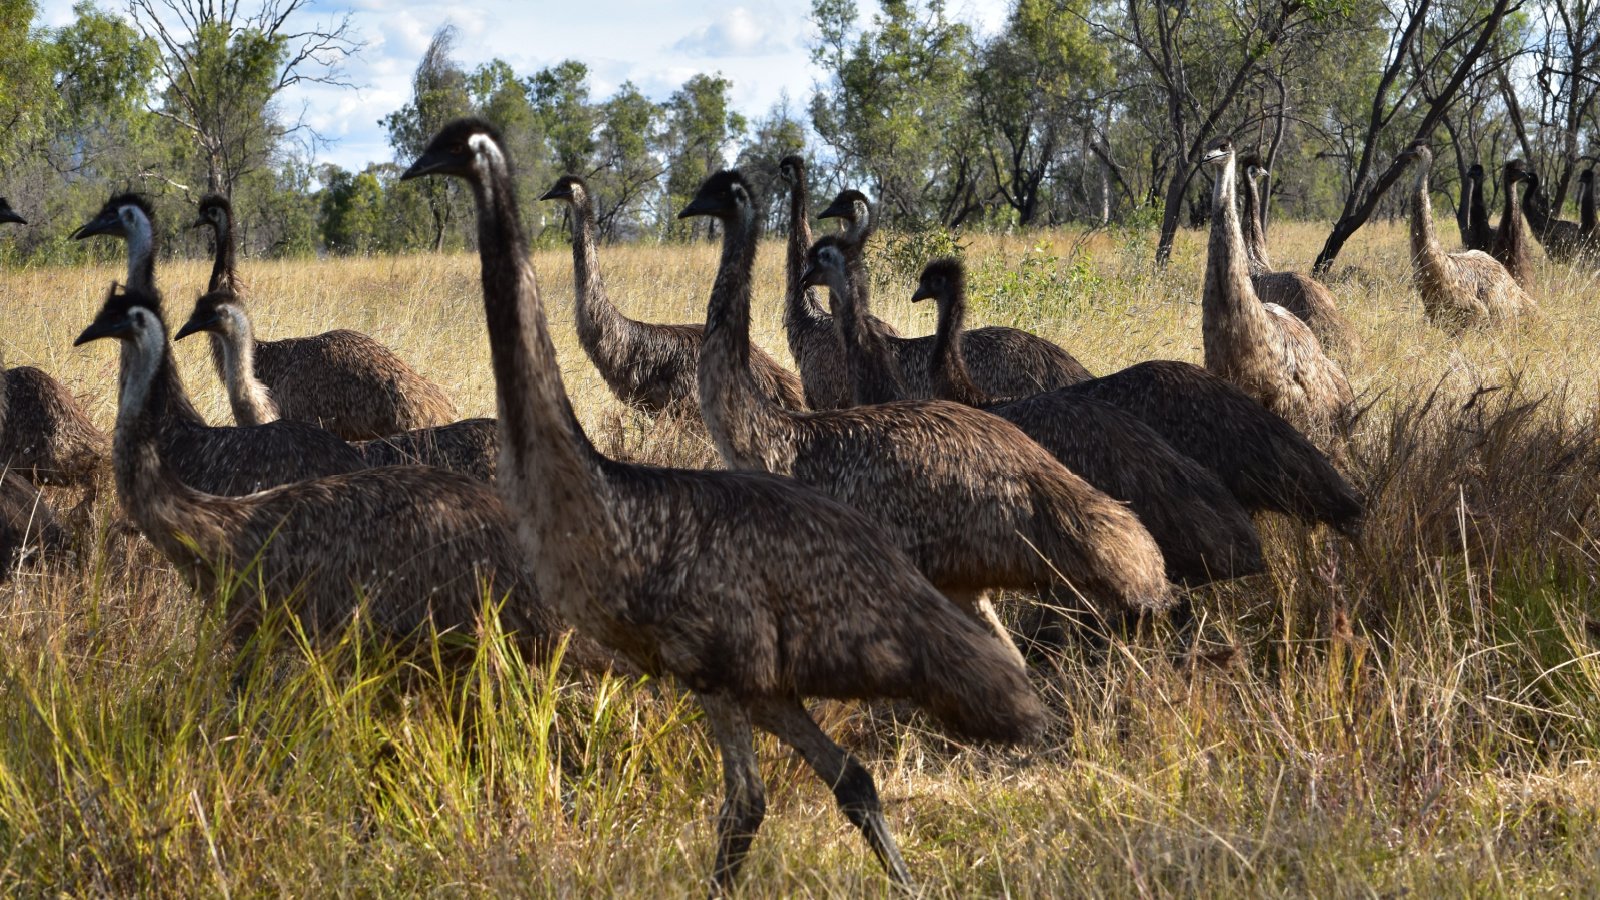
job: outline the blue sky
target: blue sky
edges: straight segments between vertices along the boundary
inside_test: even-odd
[[[468,69],[499,56],[524,75],[569,57],[588,64],[595,96],[603,98],[630,79],[652,98],[661,101],[693,73],[718,71],[732,80],[735,105],[749,116],[760,115],[787,93],[794,110],[801,111],[821,73],[809,63],[809,0],[746,0],[730,6],[684,0],[567,0],[561,2],[490,0],[457,3],[380,0],[329,3],[313,0],[305,15],[328,19],[348,10],[366,46],[346,67],[356,90],[312,86],[294,89],[284,97],[284,111],[295,116],[304,108],[307,123],[337,143],[319,150],[318,157],[351,169],[392,157],[377,120],[407,101],[411,74],[435,29],[449,21],[461,31],[455,56]],[[950,13],[987,33],[1000,25],[1008,0],[951,0]],[[40,14],[44,25],[57,26],[71,22],[73,0],[40,0]],[[858,0],[864,18],[877,9],[872,0]],[[120,9],[120,2],[101,0],[103,8]]]

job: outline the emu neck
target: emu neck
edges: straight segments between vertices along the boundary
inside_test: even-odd
[[[591,357],[609,348],[613,350],[616,340],[631,323],[610,301],[599,266],[597,251],[597,222],[592,199],[585,193],[573,207],[574,219],[573,253],[575,278],[575,318],[580,341]]]
[[[1235,203],[1235,162],[1231,156],[1225,160],[1214,186],[1213,206],[1203,298],[1203,322],[1208,366],[1215,363],[1214,354],[1223,353],[1220,345],[1213,349],[1214,342],[1223,341],[1230,349],[1225,353],[1230,356],[1239,348],[1254,348],[1266,341],[1267,313],[1258,300],[1250,279],[1241,227]]]
[[[154,244],[153,229],[149,222],[141,219],[140,223],[128,231],[126,240],[127,244],[128,270],[125,284],[130,291],[137,291],[149,296],[156,296],[153,270],[154,266]]]
[[[1523,262],[1527,252],[1523,232],[1523,224],[1519,205],[1516,198],[1517,183],[1508,177],[1505,182],[1504,200],[1497,241],[1497,249],[1500,254],[1519,263]],[[1520,276],[1525,274],[1519,271],[1512,274]]]
[[[1559,220],[1559,216],[1552,213],[1543,194],[1541,184],[1537,176],[1530,174],[1527,178],[1521,205],[1525,218],[1532,229],[1539,235],[1545,234],[1554,220]]]
[[[986,394],[972,381],[963,356],[963,337],[966,309],[964,290],[948,286],[938,298],[938,318],[932,350],[929,360],[929,377],[934,397],[976,407],[990,406],[995,399]]]
[[[1258,189],[1256,179],[1247,173],[1243,181],[1242,200],[1243,204],[1242,223],[1247,261],[1251,275],[1260,275],[1271,271],[1263,225],[1260,213]]]
[[[1596,190],[1593,178],[1580,183],[1580,232],[1586,236],[1595,234],[1597,226],[1597,215]]]
[[[1483,191],[1483,175],[1468,177],[1469,193],[1468,220],[1476,248],[1486,249],[1490,242],[1489,232],[1490,226]]]
[[[279,420],[280,413],[266,386],[256,377],[254,369],[254,351],[256,346],[248,316],[240,311],[224,312],[231,322],[226,333],[210,332],[214,347],[221,346],[223,376],[230,404],[236,423],[240,426],[264,425]]]
[[[844,348],[853,400],[856,405],[870,405],[906,399],[909,393],[897,363],[882,337],[869,323],[861,299],[846,272],[832,269],[828,274],[831,306]]]
[[[208,293],[224,290],[237,291],[236,250],[231,221],[225,221],[216,228],[214,262],[208,285]]]
[[[593,448],[577,419],[564,388],[542,304],[536,275],[527,256],[509,166],[493,145],[480,155],[490,170],[471,181],[477,205],[481,274],[501,436],[501,456],[496,484],[515,512],[533,527],[521,529],[524,538],[533,541],[537,564],[558,564],[579,547],[595,553],[614,546],[604,510],[602,458]]]
[[[703,345],[697,377],[702,417],[725,462],[732,468],[769,469],[769,446],[782,438],[787,414],[757,388],[750,366],[750,312],[753,269],[757,246],[757,224],[753,209],[744,204],[735,217],[724,221],[721,260],[708,303]]]
[[[158,548],[167,554],[192,554],[179,535],[199,540],[206,536],[197,533],[199,522],[193,511],[202,496],[181,482],[162,460],[159,447],[163,413],[159,402],[170,367],[166,337],[160,329],[149,329],[122,343],[119,381],[120,389],[113,447],[113,467],[119,500],[131,519]]]
[[[801,285],[801,275],[804,268],[806,253],[814,238],[809,223],[809,197],[804,171],[800,170],[790,188],[788,224],[788,236],[786,244],[786,299],[785,324],[822,313],[821,305],[814,290]]]
[[[1424,158],[1417,162],[1418,169],[1414,179],[1411,201],[1410,236],[1413,264],[1439,284],[1446,283],[1442,267],[1443,252],[1436,238],[1431,210],[1431,200],[1429,186],[1429,168],[1432,160]]]

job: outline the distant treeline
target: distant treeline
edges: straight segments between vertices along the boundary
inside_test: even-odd
[[[1417,136],[1432,139],[1439,161],[1433,184],[1453,197],[1461,173],[1475,161],[1488,167],[1491,204],[1506,157],[1529,159],[1553,202],[1570,206],[1577,176],[1600,142],[1600,5],[1581,0],[1224,0],[1220,2],[1017,0],[999,32],[981,36],[935,1],[882,0],[861,25],[855,0],[813,0],[813,57],[827,76],[816,92],[750,118],[733,108],[728,78],[697,74],[661,103],[629,84],[595,97],[581,60],[521,74],[499,59],[468,70],[457,61],[454,30],[440,29],[415,70],[412,99],[383,117],[395,158],[355,172],[310,162],[318,139],[303,110],[285,107],[282,91],[295,84],[345,85],[345,61],[362,47],[346,18],[318,20],[305,0],[247,0],[239,6],[195,0],[132,0],[115,15],[84,1],[65,28],[35,28],[34,0],[0,0],[0,190],[39,227],[18,231],[0,252],[41,260],[74,260],[86,252],[64,236],[115,190],[137,189],[154,197],[169,250],[199,252],[200,238],[183,231],[201,194],[218,190],[234,198],[244,252],[259,255],[378,253],[467,246],[472,240],[466,197],[441,183],[399,184],[398,174],[442,122],[466,114],[482,115],[501,129],[521,166],[521,199],[533,224],[559,225],[560,209],[536,199],[559,173],[588,176],[599,203],[600,227],[608,240],[673,240],[693,235],[673,214],[711,171],[733,162],[768,184],[785,152],[808,153],[818,194],[849,183],[876,198],[880,223],[901,229],[969,229],[1112,223],[1159,225],[1161,259],[1177,227],[1203,212],[1208,186],[1192,160],[1221,133],[1263,156],[1271,172],[1269,214],[1336,222],[1323,261],[1368,217],[1385,212],[1395,154]]]

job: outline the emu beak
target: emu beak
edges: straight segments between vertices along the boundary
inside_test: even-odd
[[[911,297],[911,302],[916,303],[935,297],[932,291],[920,285],[919,285]]]
[[[817,219],[842,218],[848,218],[853,216],[854,212],[852,204],[846,201],[836,200],[821,212],[817,214]]]
[[[459,155],[442,151],[425,151],[400,177],[401,182],[431,174],[446,173],[452,169],[460,170],[466,168],[466,162]]]
[[[720,208],[719,204],[711,198],[698,194],[677,216],[679,220],[699,216],[715,216]]]
[[[97,320],[89,325],[74,341],[73,346],[77,347],[93,341],[106,338],[119,337],[127,333],[131,328],[131,322],[125,315],[109,321]]]
[[[800,276],[800,282],[803,287],[814,287],[820,285],[822,281],[821,271],[819,267],[809,260],[805,263]]]
[[[0,222],[23,224],[28,224],[24,218],[9,207],[0,208]]]
[[[113,213],[108,213],[100,216],[78,228],[70,235],[71,239],[78,240],[97,235],[125,236],[120,219]]]
[[[174,341],[180,340],[192,334],[209,330],[219,323],[220,317],[214,312],[203,315],[198,314],[191,317],[176,333],[173,338]]]
[[[573,193],[570,187],[557,185],[552,187],[539,197],[538,199],[542,201],[562,199],[563,200],[573,198]]]
[[[187,226],[190,229],[196,229],[210,225],[211,223],[203,217],[198,218]]]

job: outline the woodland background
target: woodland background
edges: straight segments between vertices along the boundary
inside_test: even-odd
[[[1176,230],[1203,215],[1209,187],[1191,160],[1221,133],[1263,153],[1273,173],[1268,214],[1332,224],[1317,263],[1327,269],[1348,234],[1372,217],[1396,215],[1394,154],[1417,136],[1433,138],[1439,161],[1433,184],[1449,198],[1468,165],[1483,162],[1497,203],[1499,164],[1511,156],[1531,160],[1557,207],[1571,209],[1577,175],[1600,143],[1600,1],[1582,0],[1225,0],[1221,2],[1017,0],[1000,31],[982,36],[936,1],[884,0],[863,20],[854,0],[813,0],[811,52],[825,76],[812,95],[760,112],[733,109],[726,77],[695,74],[664,102],[653,102],[632,84],[597,97],[580,59],[525,73],[498,59],[470,70],[456,61],[456,31],[442,27],[415,68],[412,99],[399,109],[371,111],[387,129],[395,158],[354,171],[311,162],[321,136],[279,99],[287,87],[306,81],[345,85],[347,63],[364,45],[347,18],[319,16],[304,0],[127,0],[126,6],[79,5],[65,28],[37,28],[34,0],[0,0],[0,190],[40,227],[21,231],[0,252],[27,260],[70,263],[117,248],[76,246],[65,235],[113,192],[132,188],[156,197],[169,253],[199,255],[202,238],[184,233],[189,208],[205,191],[222,191],[240,208],[242,250],[259,258],[470,248],[469,198],[445,183],[398,184],[398,174],[442,122],[468,113],[487,117],[505,133],[520,165],[527,216],[556,241],[559,211],[535,199],[558,174],[577,171],[594,182],[606,240],[659,242],[689,238],[706,225],[679,223],[673,215],[706,174],[730,163],[770,180],[783,153],[808,153],[819,193],[846,185],[866,189],[894,231],[997,230],[1083,223],[1157,229],[1154,257],[1165,262]]]

